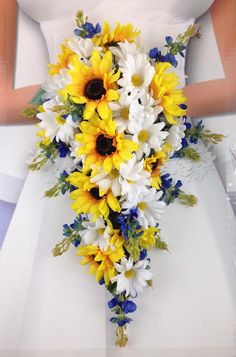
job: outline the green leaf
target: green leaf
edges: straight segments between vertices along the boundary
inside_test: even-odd
[[[106,285],[107,290],[114,296],[116,292],[116,285],[118,284],[115,283],[111,284],[113,283],[108,283],[110,284]]]
[[[38,113],[38,111],[36,107],[30,107],[26,108],[22,110],[21,110],[20,114],[21,112],[21,115],[29,119],[33,119]]]
[[[197,150],[190,147],[187,147],[183,149],[180,149],[184,152],[185,156],[186,159],[194,161],[199,161],[201,160],[201,156],[199,152]]]
[[[180,200],[181,204],[186,205],[192,207],[196,205],[197,203],[197,197],[193,195],[189,194],[186,194],[184,191],[180,191],[178,198]]]
[[[135,239],[131,237],[128,241],[125,247],[128,252],[130,255],[134,260],[135,261],[139,259],[140,255],[140,251],[139,244],[138,240],[135,240]]]
[[[168,247],[167,243],[163,241],[159,238],[157,238],[156,241],[155,246],[157,249],[164,250],[168,251]]]
[[[72,244],[73,238],[71,237],[67,237],[69,238],[65,238],[61,241],[53,248],[52,253],[54,257],[59,256],[66,252],[70,248],[71,242]]]

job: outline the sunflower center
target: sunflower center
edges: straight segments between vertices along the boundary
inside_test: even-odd
[[[89,192],[91,196],[97,200],[103,199],[102,198],[99,194],[99,188],[95,187],[93,188],[89,191]]]
[[[130,119],[129,118],[129,108],[128,107],[124,107],[123,109],[122,107],[121,113],[121,117],[126,120]]]
[[[147,208],[147,204],[144,202],[139,202],[138,205],[139,209],[144,210]]]
[[[102,96],[106,94],[106,91],[103,84],[103,80],[101,79],[91,79],[86,85],[84,90],[84,94],[88,99],[93,100],[98,100],[102,98]]]
[[[96,150],[99,155],[104,156],[110,155],[114,153],[116,151],[116,147],[114,146],[113,145],[113,138],[106,137],[106,136],[102,134],[100,135],[99,135],[96,141]]]
[[[132,269],[129,270],[124,273],[124,274],[126,278],[130,279],[134,277],[136,273],[134,273],[136,272]]]
[[[153,163],[152,164],[152,171],[154,171],[158,168],[159,164],[159,160],[158,159]]]
[[[135,87],[139,87],[140,86],[143,84],[143,80],[141,76],[138,74],[134,74],[131,79],[132,83]]]
[[[141,130],[138,136],[139,141],[142,142],[146,142],[149,137],[149,133],[145,130]]]
[[[65,121],[66,121],[65,118],[61,117],[63,116],[57,115],[55,119],[57,124],[60,125],[64,125]]]

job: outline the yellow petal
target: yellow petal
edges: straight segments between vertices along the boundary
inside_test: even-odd
[[[102,119],[106,119],[109,118],[109,115],[111,111],[106,101],[103,101],[99,102],[97,109],[99,114]]]
[[[121,210],[121,208],[119,202],[115,196],[114,198],[114,195],[110,192],[107,197],[107,200],[110,207],[113,211],[120,212]]]
[[[111,101],[116,100],[119,98],[119,95],[117,91],[113,89],[109,89],[106,94],[106,97],[107,101]]]
[[[100,73],[100,69],[99,71],[101,60],[100,54],[98,50],[93,50],[92,55],[91,61],[92,63],[93,71],[95,75],[99,75]]]
[[[102,60],[101,59],[100,68],[100,73],[106,73],[110,72],[112,61],[112,56],[111,51],[107,51],[104,56]]]
[[[111,172],[113,164],[112,158],[110,157],[106,157],[103,163],[103,167],[105,172],[108,174]]]
[[[87,102],[85,107],[84,114],[84,118],[86,119],[90,119],[93,115],[97,106],[97,102],[93,101],[89,101],[91,102]]]

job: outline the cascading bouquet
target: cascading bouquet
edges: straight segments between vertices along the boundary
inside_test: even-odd
[[[147,55],[137,44],[139,32],[130,24],[124,26],[119,24],[113,29],[105,22],[103,28],[98,24],[91,24],[81,11],[77,13],[75,36],[65,41],[61,48],[57,64],[49,64],[49,78],[32,100],[33,106],[23,111],[27,117],[38,116],[40,130],[38,134],[41,138],[37,152],[30,166],[30,170],[38,170],[48,163],[55,163],[57,158],[71,158],[69,170],[62,171],[55,186],[48,190],[45,195],[51,197],[69,192],[73,202],[71,207],[76,213],[75,221],[71,225],[64,224],[64,239],[57,244],[53,251],[54,256],[62,255],[72,245],[78,248],[77,255],[83,257],[80,264],[89,266],[89,272],[94,275],[97,282],[105,287],[113,296],[108,305],[114,315],[110,321],[116,325],[117,344],[124,347],[127,342],[126,325],[132,321],[128,315],[136,310],[136,305],[133,300],[145,287],[152,286],[152,276],[148,251],[153,248],[167,250],[167,245],[160,237],[160,229],[158,225],[164,207],[178,198],[181,203],[193,206],[196,202],[196,198],[183,192],[181,188],[182,184],[180,180],[174,181],[168,173],[162,173],[166,162],[176,156],[196,160],[200,159],[199,154],[193,147],[199,138],[216,144],[223,136],[206,131],[200,122],[196,127],[186,122],[186,98],[178,87],[179,81],[175,68],[178,66],[177,55],[183,56],[188,40],[199,33],[194,26],[190,26],[185,33],[174,39],[170,36],[166,37],[165,53],[153,47]]]

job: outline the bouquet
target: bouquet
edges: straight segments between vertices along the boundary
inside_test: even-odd
[[[153,47],[148,54],[138,45],[139,33],[132,24],[122,25],[118,23],[113,30],[106,21],[101,29],[100,24],[92,25],[80,10],[76,17],[76,28],[73,36],[62,44],[57,63],[49,65],[49,78],[32,100],[32,106],[24,111],[24,115],[31,117],[36,116],[39,120],[38,127],[40,140],[36,154],[29,166],[31,170],[40,170],[43,166],[56,164],[58,157],[70,159],[69,168],[61,172],[54,186],[45,193],[45,197],[54,197],[60,194],[69,194],[72,201],[71,206],[76,215],[74,222],[63,226],[63,239],[52,250],[54,256],[59,256],[68,250],[70,246],[76,247],[78,256],[82,257],[81,264],[88,266],[97,283],[104,286],[112,295],[108,305],[114,316],[109,320],[116,326],[116,345],[125,346],[127,342],[126,326],[133,320],[129,316],[138,308],[133,300],[146,287],[152,286],[151,262],[148,253],[150,249],[168,250],[167,244],[161,239],[159,223],[164,207],[177,199],[185,205],[193,206],[197,201],[195,196],[183,192],[181,180],[174,181],[170,174],[164,172],[165,164],[175,157],[184,157],[193,161],[200,160],[200,155],[193,146],[200,139],[214,143],[219,142],[223,136],[206,131],[200,121],[194,128],[187,120],[187,109],[186,100],[179,86],[179,79],[175,69],[178,65],[178,56],[183,56],[189,39],[198,35],[198,30],[192,25],[182,34],[175,39],[167,35],[164,51]]]

